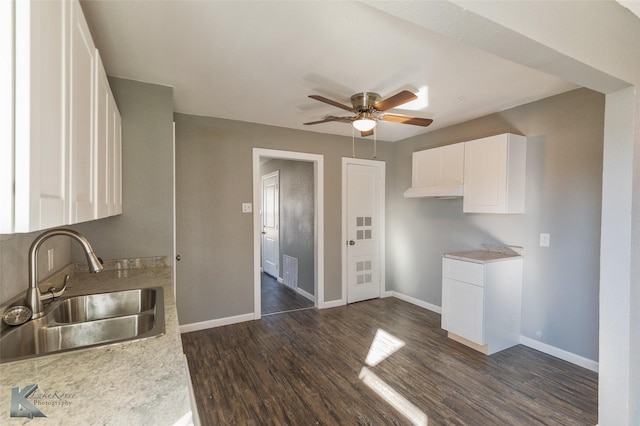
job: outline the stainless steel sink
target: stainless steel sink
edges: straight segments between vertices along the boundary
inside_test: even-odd
[[[0,335],[0,363],[108,344],[159,336],[164,333],[164,304],[163,289],[160,287],[148,288],[71,297],[54,303],[49,306],[44,317],[30,321],[20,326],[6,328]]]
[[[155,308],[158,289],[150,288],[132,290],[79,296],[70,298],[63,301],[52,310],[54,320],[59,323],[76,323],[138,314],[150,311]]]

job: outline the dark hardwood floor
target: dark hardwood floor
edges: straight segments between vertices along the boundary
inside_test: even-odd
[[[440,315],[393,298],[385,298],[324,310],[312,309],[265,317],[261,320],[183,334],[182,339],[189,365],[202,425],[356,425],[401,425],[414,423],[423,424],[426,416],[430,425],[595,425],[597,421],[597,374],[521,345],[487,357],[447,338],[440,326]],[[383,359],[377,365],[367,356],[372,346],[379,349]],[[375,338],[379,329],[394,337]],[[404,345],[392,353],[395,339]]]
[[[310,300],[299,294],[294,290],[282,284],[278,283],[276,279],[265,273],[261,273],[261,308],[263,316],[275,313],[284,312],[315,307],[314,303]]]

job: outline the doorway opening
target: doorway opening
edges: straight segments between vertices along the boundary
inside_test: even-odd
[[[253,153],[254,257],[254,319],[271,313],[315,307],[322,308],[324,301],[324,280],[323,155],[254,148]]]

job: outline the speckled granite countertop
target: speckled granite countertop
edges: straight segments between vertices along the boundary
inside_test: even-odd
[[[0,425],[40,424],[55,425],[159,425],[190,424],[191,412],[188,379],[180,336],[170,268],[162,258],[149,258],[152,260],[132,260],[105,264],[105,271],[99,274],[84,272],[73,272],[65,296],[113,291],[135,288],[162,286],[164,290],[165,316],[165,335],[140,341],[132,341],[8,363],[0,365]],[[47,417],[35,419],[10,417],[12,389],[17,387],[21,389],[35,383],[39,387],[28,399]]]
[[[518,258],[522,257],[522,247],[504,246],[505,247],[499,246],[483,245],[483,249],[468,251],[447,253],[443,254],[444,257],[454,259],[472,262],[481,264]]]

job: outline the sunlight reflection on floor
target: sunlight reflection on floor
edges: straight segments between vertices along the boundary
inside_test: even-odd
[[[367,365],[373,367],[404,346],[405,342],[401,340],[381,329],[378,329],[368,353],[365,361]]]
[[[414,424],[422,426],[428,424],[428,416],[376,375],[373,371],[366,367],[363,367],[360,373],[359,378],[371,389]],[[365,361],[367,365],[373,367],[406,345],[404,341],[388,333],[381,329],[378,329],[370,348]]]

